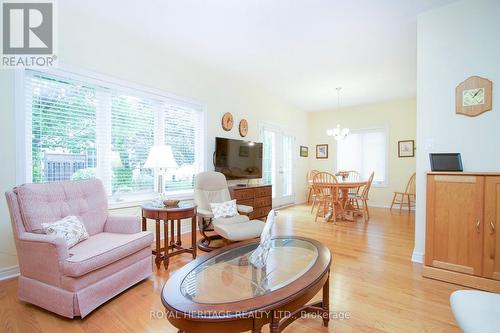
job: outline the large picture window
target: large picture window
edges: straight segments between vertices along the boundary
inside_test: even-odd
[[[337,170],[355,170],[361,173],[361,178],[368,179],[371,173],[375,171],[373,185],[383,186],[387,185],[387,176],[388,172],[387,157],[387,131],[384,129],[371,129],[367,130],[351,130],[346,138],[337,142]]]
[[[156,144],[166,144],[171,146],[178,168],[174,170],[167,170],[164,176],[166,192],[192,192],[195,174],[204,169],[204,127],[202,107],[196,104],[148,92],[147,88],[128,87],[100,79],[89,79],[85,76],[59,71],[55,74],[27,69],[24,74],[25,121],[26,159],[28,166],[27,182],[50,182],[66,180],[75,180],[98,177],[102,180],[110,196],[123,197],[149,193],[155,190],[157,171],[144,168],[150,147]]]

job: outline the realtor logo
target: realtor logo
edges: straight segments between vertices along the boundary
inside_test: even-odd
[[[54,3],[50,1],[29,2],[5,1],[2,4],[2,67],[42,67],[53,66],[56,58],[54,55]]]

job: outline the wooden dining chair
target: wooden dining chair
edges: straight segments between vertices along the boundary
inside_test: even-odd
[[[313,185],[314,183],[314,177],[318,174],[323,172],[317,170],[313,170],[314,174],[311,178],[311,203],[312,201],[311,209],[311,213],[313,213],[315,208],[318,206],[319,202],[319,197],[315,190],[314,189]]]
[[[343,208],[340,202],[339,188],[337,178],[333,174],[326,172],[318,172],[313,179],[313,189],[315,196],[314,200],[317,201],[317,206],[318,204],[315,221],[321,216],[328,220],[330,216],[332,217],[334,222],[336,222],[337,215],[343,212]]]
[[[314,176],[320,171],[316,170],[310,170],[307,174],[306,181],[307,179],[307,185],[308,193],[307,200],[307,204],[309,204],[313,198],[314,193],[313,192],[312,183]]]
[[[361,194],[355,193],[357,194],[349,194],[348,200],[345,201],[345,205],[349,204],[353,207],[355,207],[353,214],[362,213],[366,222],[370,218],[368,202],[369,198],[369,191],[370,191],[374,176],[374,172],[372,172],[367,182],[361,188]]]
[[[416,200],[415,187],[416,173],[413,173],[410,178],[405,188],[404,192],[394,192],[394,194],[390,209],[392,209],[395,204],[399,204],[400,208],[400,213],[404,205],[408,206],[408,211],[410,212],[412,207],[412,203],[414,204]]]

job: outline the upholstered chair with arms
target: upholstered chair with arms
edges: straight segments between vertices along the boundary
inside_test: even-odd
[[[210,171],[200,173],[196,176],[195,180],[194,199],[197,206],[198,220],[199,229],[203,237],[198,244],[199,248],[205,251],[210,251],[216,248],[211,241],[218,239],[223,239],[227,241],[239,241],[259,237],[264,227],[264,222],[257,220],[250,220],[248,215],[253,211],[253,207],[244,205],[237,205],[239,215],[231,217],[215,219],[210,206],[211,203],[220,203],[230,201],[231,199],[226,179],[222,173]],[[213,234],[206,234],[209,232]]]
[[[450,297],[450,303],[452,311],[459,327],[465,333],[496,333],[500,332],[500,294],[475,290],[457,290],[452,293]]]
[[[152,259],[150,246],[153,241],[152,233],[141,231],[140,219],[135,216],[108,216],[107,196],[100,180],[93,179],[73,182],[68,181],[42,184],[27,184],[17,187],[6,193],[19,262],[20,274],[18,281],[18,296],[22,300],[63,316],[71,318],[77,316],[84,317],[100,305],[152,274]],[[77,216],[85,226],[90,237],[69,248],[64,238],[43,233],[42,223],[56,222],[67,216]]]

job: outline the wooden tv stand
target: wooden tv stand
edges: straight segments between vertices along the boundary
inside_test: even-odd
[[[249,185],[247,186],[230,186],[229,189],[232,199],[236,199],[238,204],[246,205],[251,206],[254,208],[253,212],[249,214],[250,219],[265,219],[272,208],[272,185]]]

